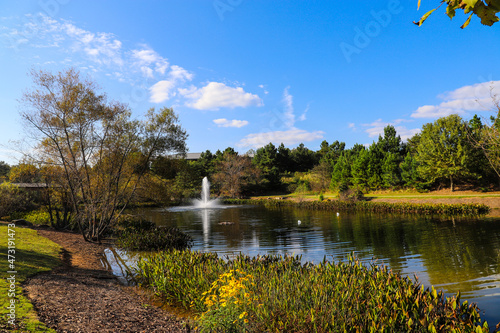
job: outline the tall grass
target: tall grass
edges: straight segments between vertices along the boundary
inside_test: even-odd
[[[266,199],[248,200],[228,199],[223,202],[227,204],[256,204],[263,205],[267,207],[292,207],[316,210],[341,211],[359,211],[363,212],[392,213],[417,214],[428,215],[436,214],[451,215],[476,215],[487,214],[490,209],[487,205],[481,204],[427,204],[405,203],[393,203],[360,201],[344,201],[336,200],[332,201],[328,200],[322,201],[306,201],[298,202],[290,200],[280,200]]]
[[[240,255],[232,260],[224,260],[215,254],[186,251],[168,251],[143,257],[138,264],[138,272],[142,285],[151,288],[165,300],[193,310],[196,314],[196,322],[200,331],[231,332],[340,332],[348,331],[367,332],[375,331],[392,332],[479,332],[488,331],[488,323],[481,323],[478,306],[460,301],[460,294],[447,298],[432,287],[428,289],[406,277],[394,273],[383,266],[363,265],[353,256],[347,262],[332,263],[326,260],[317,265],[302,264],[299,256],[265,256],[251,257]]]

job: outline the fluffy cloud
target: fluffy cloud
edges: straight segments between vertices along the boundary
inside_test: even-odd
[[[243,148],[244,147],[254,148],[255,149],[266,145],[271,142],[278,144],[282,143],[286,146],[296,145],[302,143],[316,140],[324,138],[324,132],[320,131],[309,132],[305,130],[294,128],[284,131],[277,131],[261,133],[250,134],[243,138],[236,146]]]
[[[468,112],[473,112],[491,110],[493,106],[492,96],[500,94],[500,81],[490,81],[462,87],[450,92],[444,93],[437,97],[444,101],[437,105],[425,105],[420,107],[410,115],[415,118],[437,118],[450,115],[451,114],[464,114]]]
[[[155,84],[149,89],[150,93],[150,101],[153,103],[161,103],[167,100],[176,95],[176,89],[179,85],[184,83],[184,82],[192,80],[193,75],[181,67],[173,64],[166,80],[159,81]]]
[[[378,138],[379,134],[383,136],[384,132],[384,128],[389,125],[393,125],[395,127],[397,135],[399,135],[403,141],[405,141],[421,131],[419,128],[413,129],[409,129],[405,126],[398,125],[403,122],[411,122],[407,120],[399,119],[392,122],[383,122],[381,118],[369,124],[362,124],[362,126],[366,128],[365,132],[372,138]],[[356,126],[353,124],[349,124],[349,127],[353,128]]]
[[[135,66],[140,68],[146,78],[147,77],[152,78],[154,72],[161,74],[165,74],[165,73],[168,68],[169,64],[167,59],[161,56],[155,51],[147,47],[140,49],[132,50],[131,55],[132,60]]]
[[[180,93],[190,101],[185,104],[188,106],[200,110],[217,110],[222,107],[233,108],[238,107],[261,106],[263,105],[261,98],[257,95],[245,92],[240,86],[235,88],[227,86],[223,83],[215,82],[210,82],[202,88],[186,89],[180,90]]]
[[[240,128],[249,124],[249,122],[245,120],[239,120],[233,119],[235,120],[230,120],[223,118],[219,118],[221,119],[215,119],[212,121],[220,127],[233,127]]]
[[[153,103],[161,103],[171,98],[172,95],[175,87],[175,82],[166,80],[161,80],[155,84],[149,89],[151,95],[149,100]]]

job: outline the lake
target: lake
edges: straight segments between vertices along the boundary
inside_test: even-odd
[[[388,214],[327,212],[288,208],[267,208],[260,206],[225,206],[217,209],[195,209],[191,207],[178,207],[167,209],[142,209],[140,213],[158,225],[175,226],[192,236],[194,240],[193,250],[217,252],[221,256],[233,256],[239,253],[255,256],[259,254],[288,254],[301,255],[303,261],[318,263],[325,257],[331,261],[345,260],[353,253],[365,263],[374,262],[387,265],[394,271],[419,280],[426,288],[432,285],[450,295],[460,291],[462,299],[477,303],[482,311],[481,316],[493,328],[500,320],[500,231],[500,217],[470,218],[451,218]]]

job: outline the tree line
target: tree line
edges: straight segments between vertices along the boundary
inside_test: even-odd
[[[302,144],[292,149],[286,147],[282,144],[277,147],[272,143],[243,155],[238,154],[232,147],[213,153],[208,150],[202,153],[200,158],[195,161],[180,160],[162,157],[152,162],[152,172],[169,182],[183,192],[185,196],[195,195],[202,178],[207,177],[212,181],[215,192],[222,196],[237,197],[259,194],[277,193],[312,190],[317,192],[334,191],[347,187],[354,187],[364,191],[387,189],[408,189],[424,190],[444,188],[456,189],[457,184],[484,190],[490,190],[500,185],[498,172],[500,145],[487,138],[494,132],[497,139],[500,126],[498,114],[486,124],[476,115],[467,121],[454,114],[423,125],[421,132],[404,142],[397,133],[395,127],[391,125],[385,126],[383,134],[369,146],[358,144],[347,150],[345,143],[336,141],[331,144],[324,140],[317,151],[310,150]]]
[[[424,190],[447,186],[454,190],[457,184],[473,186],[487,190],[499,185],[500,155],[500,108],[497,97],[493,97],[497,110],[488,121],[475,116],[467,122],[457,115],[445,116],[423,126],[421,132],[404,142],[391,124],[384,128],[384,133],[368,147],[357,143],[349,149],[344,142],[322,142],[318,150],[312,150],[301,144],[294,148],[270,144],[242,155],[230,147],[214,153],[208,150],[202,153],[199,159],[191,161],[185,159],[187,133],[179,124],[177,115],[170,108],[150,109],[142,120],[133,120],[127,105],[108,100],[92,80],[82,77],[74,68],[56,74],[42,71],[31,73],[35,86],[26,92],[22,100],[21,116],[33,145],[25,152],[23,161],[14,167],[0,161],[0,180],[7,181],[0,185],[0,209],[0,216],[7,216],[16,207],[32,208],[27,197],[9,183],[42,183],[46,187],[41,201],[52,225],[57,228],[78,228],[86,240],[96,241],[118,222],[125,209],[131,205],[147,202],[166,204],[199,196],[202,177],[208,177],[212,183],[213,194],[223,197],[240,197],[310,191],[321,193],[329,190],[336,191],[352,188],[361,191],[410,188]]]

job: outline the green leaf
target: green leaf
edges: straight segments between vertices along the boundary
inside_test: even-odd
[[[456,13],[455,8],[450,5],[449,5],[446,10],[446,14],[450,17],[451,20],[455,15]]]
[[[413,23],[419,26],[421,26],[424,22],[437,8],[436,8],[434,9],[433,9],[422,16],[420,20],[417,22],[414,21]]]
[[[461,6],[466,5],[462,8],[464,9],[464,13],[466,14],[473,10],[478,1],[479,0],[462,0]]]
[[[463,29],[468,26],[470,22],[473,15],[473,13],[471,13],[468,18],[460,28]]]

